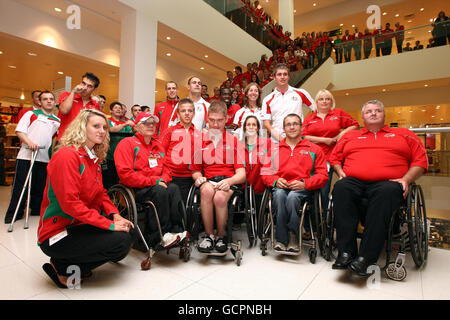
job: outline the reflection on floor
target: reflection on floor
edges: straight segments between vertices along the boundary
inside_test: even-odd
[[[207,258],[194,249],[188,263],[178,259],[178,249],[169,252],[158,252],[152,260],[152,268],[148,271],[141,271],[140,264],[145,257],[143,253],[132,250],[127,257],[118,263],[108,263],[94,270],[93,276],[84,282],[79,290],[58,289],[41,268],[49,260],[36,245],[38,217],[30,217],[30,229],[23,229],[24,221],[20,220],[14,226],[14,232],[7,232],[8,226],[3,223],[4,213],[9,203],[10,187],[0,187],[0,300],[12,299],[27,300],[104,300],[108,299],[127,300],[131,299],[170,300],[326,300],[403,300],[450,299],[450,270],[450,251],[431,247],[425,268],[418,270],[408,253],[406,260],[407,278],[400,282],[389,280],[383,272],[375,283],[365,278],[355,277],[345,270],[331,270],[332,261],[327,261],[318,255],[315,265],[309,262],[307,249],[299,256],[280,256],[272,250],[268,251],[266,256],[262,256],[258,243],[256,247],[250,247],[244,227],[232,236],[243,241],[243,257],[241,266],[237,266],[231,254],[221,258]],[[380,259],[380,265],[384,265],[383,255]]]

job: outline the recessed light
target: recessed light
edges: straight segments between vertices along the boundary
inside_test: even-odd
[[[424,11],[424,8],[421,8],[420,11]]]
[[[434,118],[436,116],[433,115],[430,117]]]
[[[31,56],[37,56],[37,54],[32,52],[28,52],[28,55]]]
[[[2,50],[1,52],[0,50],[0,55],[3,54]]]
[[[63,73],[64,72],[61,71],[57,72],[57,73],[62,75]]]
[[[294,8],[294,13],[296,13],[297,12]]]
[[[437,107],[436,105],[436,109],[440,109],[440,108],[439,104]]]
[[[355,26],[353,23],[352,27],[354,28]]]
[[[414,110],[410,110],[408,111],[412,113],[413,111]]]
[[[399,17],[399,16],[398,12],[395,16],[395,17]]]
[[[343,26],[345,24],[341,23],[340,26]]]
[[[426,87],[428,87],[428,84],[423,85]]]
[[[202,70],[206,69],[204,67],[200,67],[201,71]]]
[[[411,34],[413,32],[409,31],[408,30],[408,34]]]
[[[398,113],[399,114],[401,114],[400,110]]]
[[[384,16],[387,15],[386,11],[385,13],[384,11],[382,15]]]
[[[411,20],[406,21],[409,23],[410,23],[413,21]]]
[[[382,89],[383,92],[386,92],[386,89]]]
[[[156,90],[153,92],[157,93],[159,91]]]
[[[59,8],[55,7],[54,10],[57,12],[61,12],[63,11]]]
[[[171,37],[169,36],[166,37],[167,40],[171,40]]]
[[[171,53],[166,53],[166,56],[171,56]]]
[[[445,119],[441,118],[439,119],[443,121]]]
[[[350,95],[348,94],[350,93],[345,93],[346,96]]]
[[[14,69],[16,69],[16,66],[12,65],[10,65],[7,67]]]
[[[208,58],[208,55],[204,55],[205,58]]]
[[[318,4],[314,3],[313,2],[313,6],[316,6]]]
[[[425,112],[426,112],[426,109],[423,109],[420,111]]]

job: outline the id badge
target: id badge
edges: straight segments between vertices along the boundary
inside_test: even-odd
[[[149,164],[150,168],[153,168],[158,166],[158,163],[156,158],[149,158]]]
[[[67,229],[49,238],[49,246],[51,246],[64,238],[68,235]]]

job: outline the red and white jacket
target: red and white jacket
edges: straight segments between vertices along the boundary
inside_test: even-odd
[[[152,138],[149,144],[145,142],[144,137],[140,134],[136,132],[136,136],[125,138],[120,141],[116,148],[114,155],[114,160],[120,183],[133,188],[143,188],[159,184],[162,180],[166,183],[171,181],[172,174],[170,169],[167,165],[165,159],[165,152],[163,147],[159,140]]]
[[[155,137],[157,137],[169,127],[169,123],[174,120],[177,116],[177,112],[173,113],[173,112],[176,107],[178,103],[178,100],[169,100],[159,103],[155,106],[154,113],[158,118],[160,123],[156,123]]]
[[[270,162],[265,164],[261,170],[261,177],[264,183],[268,187],[275,187],[276,183],[279,178],[285,178],[290,184],[293,180],[304,181],[306,190],[313,190],[322,188],[328,180],[328,176],[325,157],[320,147],[305,139],[301,139],[293,149],[283,140],[279,143],[278,148],[274,150]]]

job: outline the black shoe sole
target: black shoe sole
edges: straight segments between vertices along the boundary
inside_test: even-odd
[[[68,287],[60,282],[57,274],[55,270],[51,264],[49,263],[45,263],[42,267],[43,269],[53,282],[60,288],[62,288],[67,289]]]

